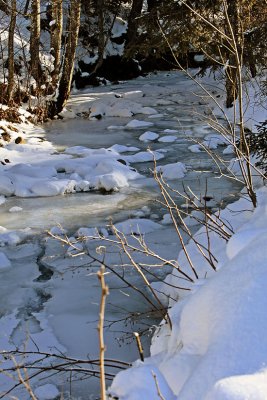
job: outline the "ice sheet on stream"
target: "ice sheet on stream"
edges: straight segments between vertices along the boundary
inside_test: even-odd
[[[41,349],[45,352],[49,352],[56,349],[63,352],[66,350],[58,341],[47,321],[47,316],[44,310],[44,304],[50,297],[50,287],[46,285],[40,285],[37,279],[40,275],[39,269],[36,262],[42,251],[40,244],[34,243],[17,244],[2,248],[2,252],[9,261],[10,264],[8,270],[1,270],[1,288],[0,292],[1,302],[0,344],[1,352],[0,356],[1,368],[5,369],[14,367],[16,361],[23,363],[32,362],[38,358],[35,354],[30,355],[17,356],[11,360],[5,352],[17,350],[25,350],[29,352]],[[1,394],[11,388],[14,384],[13,379],[2,373],[0,377]],[[16,392],[17,396],[22,399],[26,397],[25,389],[19,387]]]

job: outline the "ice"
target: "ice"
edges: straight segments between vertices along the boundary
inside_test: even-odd
[[[32,233],[30,228],[26,228],[21,230],[16,230],[12,231],[6,230],[0,231],[0,246],[11,245],[15,245],[19,243]]]
[[[1,320],[0,329],[0,346],[2,350],[7,351],[13,349],[13,345],[9,342],[12,333],[13,331],[16,327],[18,323],[18,321],[16,318],[16,311],[18,310],[14,310],[12,313],[2,316]]]
[[[134,119],[135,120],[132,120],[126,124],[126,128],[131,129],[143,128],[152,126],[155,125],[151,122],[138,120]]]
[[[210,129],[192,118],[192,109],[198,106],[199,98],[193,99],[191,83],[175,71],[168,77],[162,74],[151,78],[150,85],[144,85],[146,78],[126,83],[113,90],[103,87],[77,92],[69,101],[63,120],[51,122],[45,125],[46,133],[29,126],[20,134],[27,142],[18,146],[13,143],[0,150],[0,159],[10,158],[10,165],[1,166],[0,183],[7,194],[2,193],[1,218],[0,239],[2,257],[13,266],[1,271],[1,302],[4,315],[1,319],[1,348],[14,348],[14,344],[23,344],[27,336],[33,338],[29,348],[56,349],[76,357],[98,356],[97,333],[96,328],[99,310],[100,292],[96,275],[98,266],[89,255],[79,254],[88,251],[97,256],[95,249],[100,243],[98,233],[110,240],[115,239],[106,225],[111,216],[116,227],[127,235],[144,234],[152,250],[176,261],[180,246],[166,209],[156,203],[156,184],[150,179],[153,154],[146,151],[146,144],[138,139],[146,121],[131,120],[137,111],[154,119],[155,132],[163,132],[177,139],[173,142],[151,143],[156,160],[165,157],[166,165],[159,166],[165,179],[177,179],[173,184],[181,191],[183,185],[190,186],[202,198],[208,181],[208,193],[225,196],[240,189],[239,184],[212,177],[211,164],[205,154],[193,155],[200,145],[189,146],[179,132],[184,132],[201,142],[204,138],[208,145],[217,146],[222,144]],[[266,343],[265,293],[266,191],[258,192],[259,210],[254,212],[246,197],[219,214],[233,227],[236,234],[227,242],[210,234],[210,244],[218,261],[216,274],[191,241],[187,247],[200,278],[196,280],[185,255],[179,254],[179,265],[196,281],[192,283],[183,280],[176,270],[153,267],[153,271],[162,281],[170,271],[165,283],[159,281],[153,284],[169,311],[173,324],[173,329],[163,322],[154,336],[150,358],[117,376],[112,389],[124,399],[158,398],[153,370],[162,394],[166,400],[175,398],[192,400],[228,397],[232,400],[240,394],[244,397],[248,393],[260,399],[266,391],[265,385]],[[113,289],[121,286],[111,273],[107,273],[108,284],[112,289],[112,297],[107,305],[107,321],[122,318],[121,305],[129,307],[133,313],[140,312],[148,313],[143,301],[125,286],[122,291]],[[117,344],[118,332],[127,330],[123,322],[110,333],[105,331],[107,353],[117,358],[131,361],[139,356],[135,344],[125,347]],[[105,262],[119,270],[122,256],[105,244]],[[87,389],[80,389],[83,383],[77,382],[82,398],[98,391],[98,384],[85,383]],[[147,292],[140,279],[130,266],[126,274],[141,291]],[[67,243],[37,236],[46,229]],[[208,247],[204,230],[198,232],[196,237],[204,249]],[[164,109],[164,119],[150,107],[155,104]],[[137,261],[151,267],[151,260],[137,255]],[[186,223],[196,229],[196,220],[187,216]],[[39,303],[36,296],[38,292],[49,301]],[[24,210],[20,213],[8,213],[14,206]],[[203,213],[192,211],[193,216],[203,220]],[[37,135],[49,137],[50,142],[37,139]],[[88,112],[84,119],[76,117],[79,112]],[[27,226],[37,228],[38,234],[33,230],[18,229]],[[100,189],[110,192],[105,195],[93,192]],[[187,174],[184,163],[193,167]],[[190,291],[176,289],[184,284]],[[185,87],[190,105],[185,103]],[[41,385],[36,379],[33,389]],[[87,118],[90,109],[93,117]],[[173,104],[169,110],[165,104]],[[128,163],[137,163],[134,168]]]
[[[107,229],[103,228],[94,228],[82,227],[78,229],[78,230],[75,234],[76,237],[84,237],[88,238],[91,237],[95,237],[97,238],[101,236],[102,237],[108,237],[109,234],[108,233]]]
[[[111,125],[106,128],[109,130],[123,130],[124,128],[124,126],[122,125]]]
[[[149,116],[153,115],[155,117],[159,116],[158,115],[157,111],[154,108],[150,107],[143,107],[142,110],[142,114],[148,115]]]
[[[229,145],[223,150],[223,154],[227,155],[228,154],[234,154],[235,150],[234,151],[234,147],[233,145]]]
[[[63,227],[59,226],[55,226],[51,227],[50,231],[52,235],[61,236],[61,235],[65,235],[67,232]]]
[[[143,91],[139,90],[132,90],[134,91],[129,91],[124,93],[123,96],[123,97],[128,98],[135,99],[139,99],[143,97],[144,97],[144,95]]]
[[[148,219],[143,218],[141,219],[137,218],[135,219],[130,219],[120,223],[115,224],[115,228],[126,235],[135,234],[143,234],[155,231],[155,230],[160,229],[162,228],[160,224],[154,222]]]
[[[156,102],[156,105],[159,106],[171,105],[175,103],[174,102],[170,100],[160,99],[159,98]]]
[[[188,149],[189,150],[193,153],[199,153],[203,151],[204,151],[202,147],[198,144],[196,144],[189,146]]]
[[[69,256],[77,256],[78,254],[82,254],[84,252],[84,248],[82,243],[75,243],[75,242],[67,248],[66,255]]]
[[[180,132],[178,130],[170,129],[166,129],[162,132],[172,134]]]
[[[3,252],[0,252],[0,269],[4,269],[9,268],[11,267],[11,263],[9,259],[7,257]]]
[[[156,140],[159,136],[157,133],[150,131],[146,131],[146,132],[142,134],[139,138],[140,142],[141,141],[147,142]]]
[[[163,114],[157,113],[159,114],[153,114],[148,116],[149,119],[156,119],[164,117],[164,114]]]
[[[162,225],[168,225],[173,223],[171,216],[168,212],[167,214],[165,214],[164,213],[163,218],[161,222]]]
[[[14,194],[15,190],[15,188],[13,184],[11,179],[7,176],[2,175],[1,177],[0,175],[0,194],[6,196],[10,196]]]
[[[158,139],[159,142],[170,143],[172,143],[176,141],[177,139],[177,137],[172,135],[166,135],[168,136],[163,136]]]

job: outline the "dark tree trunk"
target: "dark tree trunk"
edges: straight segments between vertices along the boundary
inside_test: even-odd
[[[26,0],[26,3],[24,9],[24,14],[27,14],[28,12],[29,7],[30,3],[30,0]]]
[[[67,21],[68,32],[66,41],[65,52],[60,81],[59,84],[57,101],[53,101],[48,104],[48,116],[51,118],[61,112],[70,95],[71,86],[74,66],[74,62],[76,49],[77,45],[80,24],[81,0],[71,0],[69,11],[68,22]]]
[[[63,19],[62,0],[53,0],[51,9],[51,13],[52,19],[54,23],[51,27],[51,49],[51,53],[54,57],[54,69],[52,73],[52,77],[53,87],[57,86],[59,80],[59,76],[61,59],[61,53],[62,35],[63,23]]]
[[[4,0],[0,0],[0,11],[3,11],[4,13],[9,14],[9,8],[7,3],[8,2]]]
[[[8,76],[7,97],[7,103],[9,104],[11,103],[15,84],[14,79],[15,79],[14,75],[14,37],[16,22],[16,0],[11,0],[11,15],[9,28],[8,45]]]
[[[126,47],[129,48],[135,41],[137,37],[138,22],[137,18],[141,16],[142,9],[143,5],[143,0],[133,0],[132,6],[128,20],[128,28],[126,36]]]
[[[98,58],[97,65],[96,69],[100,68],[103,62],[104,57],[105,45],[105,38],[104,19],[104,0],[97,0],[97,7],[98,27]]]
[[[225,84],[226,92],[226,107],[228,108],[232,107],[234,102],[237,99],[238,93],[237,64],[236,57],[234,53],[231,49],[227,53],[228,65],[226,69],[226,80]],[[234,36],[233,40],[235,41],[237,46],[239,46],[239,4],[238,0],[227,0],[227,7],[228,5],[227,12],[229,18],[229,23],[226,23],[226,32],[230,38],[232,37],[231,30],[232,29]],[[230,28],[229,24],[230,22],[231,28]]]
[[[30,48],[30,55],[31,59],[30,62],[31,70],[31,74],[36,81],[36,85],[39,86],[40,83],[41,71],[39,52],[40,42],[40,0],[32,0],[31,5],[31,25]]]

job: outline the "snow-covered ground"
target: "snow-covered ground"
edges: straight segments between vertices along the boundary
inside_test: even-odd
[[[220,138],[203,120],[198,113],[209,112],[209,105],[193,95],[194,84],[178,71],[142,78],[130,82],[74,93],[63,113],[64,119],[51,122],[40,128],[26,123],[15,126],[16,133],[5,122],[3,127],[11,136],[11,141],[0,149],[0,225],[0,250],[2,317],[0,321],[2,349],[27,346],[27,350],[61,351],[73,357],[97,357],[97,325],[100,291],[96,276],[102,255],[96,251],[96,246],[105,246],[105,262],[122,274],[126,273],[132,284],[149,296],[142,280],[112,243],[88,239],[95,234],[95,226],[109,241],[116,240],[108,226],[108,217],[112,217],[116,228],[126,235],[130,243],[137,243],[129,234],[143,234],[151,249],[167,260],[176,260],[180,247],[178,238],[164,207],[154,200],[160,196],[152,177],[153,157],[157,158],[157,167],[163,178],[179,191],[188,185],[197,196],[211,195],[213,211],[233,200],[241,187],[239,183],[222,177],[203,148],[192,139],[222,155],[228,142]],[[146,263],[153,274],[154,287],[161,293],[164,289],[163,303],[170,296],[172,331],[164,323],[154,336],[151,349],[152,357],[116,377],[111,390],[123,399],[157,398],[155,381],[151,373],[152,369],[165,399],[176,398],[181,391],[181,398],[224,398],[221,390],[229,390],[240,384],[230,376],[257,373],[257,364],[264,355],[264,340],[258,340],[255,327],[261,320],[257,303],[265,300],[249,293],[259,285],[264,285],[263,264],[255,251],[253,260],[243,254],[251,253],[251,245],[261,245],[265,232],[266,203],[263,188],[258,190],[259,206],[253,214],[248,199],[241,199],[222,212],[223,217],[234,227],[235,234],[228,243],[212,236],[212,248],[217,259],[219,272],[215,274],[203,261],[192,244],[188,244],[190,255],[198,269],[200,279],[190,285],[191,292],[179,291],[173,286],[180,286],[180,278],[173,273],[167,276],[165,285],[162,280],[173,270],[170,266],[151,266],[156,260],[136,254],[137,261]],[[132,361],[138,357],[136,345],[124,346],[123,340],[131,342],[132,331],[145,329],[158,321],[140,295],[109,272],[107,282],[111,289],[106,316],[110,328],[106,331],[107,357]],[[56,387],[37,388],[43,383],[55,384],[60,391],[69,392],[69,385],[63,383],[63,378],[51,377],[43,382],[33,381],[33,388],[41,400],[44,391],[55,397]],[[97,394],[98,383],[76,381],[71,385],[76,397],[87,398],[88,392]],[[262,343],[253,357],[243,353],[243,343],[246,351],[250,340]],[[46,229],[55,234],[67,233],[69,243],[63,243],[43,234]],[[2,374],[0,379],[2,391],[8,390],[14,382]],[[247,379],[248,385],[257,385],[264,375],[257,375]],[[255,326],[248,326],[253,305],[257,310],[252,322]],[[246,297],[239,317],[238,309],[242,296]],[[178,261],[186,269],[184,257],[180,254]],[[254,274],[256,260],[263,266]],[[26,396],[22,388],[18,393],[20,400]],[[149,337],[143,337],[144,345],[148,349]],[[249,358],[253,360],[250,370],[246,368]],[[15,141],[19,135],[22,139],[18,145]],[[86,238],[77,244],[78,236]],[[13,365],[10,360],[2,366]],[[123,320],[130,312],[131,318]],[[263,321],[259,329],[265,329]]]
[[[164,285],[159,289],[171,297],[169,314],[172,321],[172,330],[163,322],[153,337],[151,349],[151,357],[147,358],[144,363],[137,361],[132,369],[118,374],[109,391],[123,399],[157,399],[157,389],[153,374],[155,373],[163,399],[210,399],[222,400],[265,399],[267,395],[266,374],[267,350],[266,333],[266,299],[267,281],[266,277],[267,257],[266,245],[267,233],[267,189],[263,187],[257,191],[258,207],[254,210],[247,198],[243,198],[227,207],[221,214],[221,218],[231,224],[235,233],[228,242],[214,234],[210,237],[213,254],[218,261],[216,274],[206,263],[191,240],[187,247],[199,275],[199,280],[192,284],[190,294]],[[177,259],[183,270],[191,273],[182,251]],[[166,278],[166,283],[177,285],[183,281],[174,273]],[[204,227],[194,234],[202,243],[208,245]]]

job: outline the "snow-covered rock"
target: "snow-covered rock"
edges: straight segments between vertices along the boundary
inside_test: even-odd
[[[184,177],[186,172],[186,168],[184,164],[180,162],[178,162],[176,163],[169,164],[162,166],[157,166],[157,172],[162,174],[162,177],[165,179],[172,180],[179,179]]]

